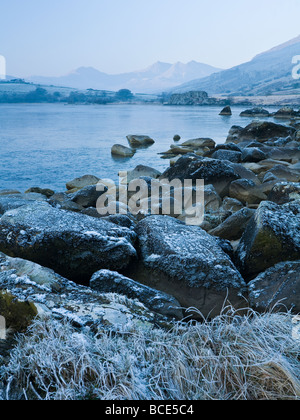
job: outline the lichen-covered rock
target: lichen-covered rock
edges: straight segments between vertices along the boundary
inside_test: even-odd
[[[241,238],[248,224],[252,218],[255,214],[255,210],[247,208],[243,208],[235,213],[231,216],[227,218],[224,222],[214,229],[209,232],[211,235],[220,237],[221,238],[229,240],[236,240]]]
[[[237,250],[237,256],[238,264],[245,278],[252,279],[258,274],[280,262],[296,260],[300,259],[300,202],[297,201],[280,206],[271,202],[267,201],[261,203],[254,218],[253,217],[245,231]]]
[[[249,302],[252,308],[258,311],[263,312],[276,309],[279,311],[288,310],[296,314],[300,314],[300,260],[280,263],[260,274],[257,278],[250,282],[248,286],[249,294]]]
[[[160,314],[169,318],[183,319],[183,313],[179,303],[171,296],[163,292],[151,288],[126,277],[118,273],[107,270],[100,270],[91,277],[90,286],[93,290],[96,290],[102,293],[114,293],[127,296],[130,299],[137,299],[152,311]]]
[[[6,212],[0,219],[0,250],[10,256],[23,258],[53,269],[60,274],[69,279],[80,282],[88,281],[93,273],[104,268],[117,270],[127,267],[132,257],[137,256],[133,245],[136,235],[132,230],[120,227],[107,221],[95,219],[82,214],[72,213],[52,207],[46,203],[36,203],[35,205],[27,206]]]
[[[136,228],[139,244],[140,262],[139,266],[132,267],[132,272],[130,277],[156,289],[161,290],[175,297],[183,307],[194,307],[201,311],[204,316],[215,316],[219,314],[227,297],[233,306],[240,307],[243,303],[242,295],[245,285],[244,281],[228,256],[218,244],[217,240],[200,228],[193,226],[187,226],[178,220],[165,216],[150,216],[139,223]]]
[[[269,201],[275,202],[277,204],[284,204],[292,201],[299,200],[300,200],[300,183],[284,182],[279,182],[274,185],[268,197]]]
[[[80,286],[58,275],[52,270],[31,262],[20,259],[14,259],[0,253],[0,312],[6,317],[6,327],[19,331],[24,330],[36,316],[43,317],[53,317],[70,321],[80,327],[90,327],[95,333],[99,329],[107,328],[118,330],[130,326],[138,325],[147,329],[157,323],[163,325],[168,319],[150,311],[138,300],[131,300],[125,297],[110,293],[106,294],[100,293],[87,287]]]
[[[171,168],[169,168],[162,174],[161,179],[167,179],[170,181],[174,179],[178,179],[182,181],[190,179],[194,180],[199,179],[203,180],[207,184],[212,184],[221,198],[229,194],[229,184],[233,181],[241,178],[231,163],[227,161],[223,161],[207,158],[198,157],[194,155],[191,155],[180,158]]]

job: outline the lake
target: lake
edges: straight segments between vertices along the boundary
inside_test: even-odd
[[[82,105],[74,106],[59,104],[0,104],[0,140],[1,144],[0,155],[0,189],[13,188],[22,191],[34,186],[46,187],[61,191],[65,190],[65,183],[76,177],[91,173],[101,178],[110,178],[116,180],[120,170],[129,170],[140,164],[151,166],[159,170],[167,169],[169,161],[161,159],[158,153],[168,150],[173,141],[173,136],[178,133],[184,141],[192,138],[205,137],[213,138],[217,143],[223,143],[226,139],[229,130],[232,125],[246,126],[252,120],[238,116],[245,107],[233,107],[233,117],[219,117],[220,107],[175,107],[155,105]],[[132,159],[114,159],[111,155],[111,147],[116,143],[128,146],[126,134],[141,134],[150,135],[157,143],[146,150],[139,150]]]

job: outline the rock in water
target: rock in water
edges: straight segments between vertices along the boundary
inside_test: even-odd
[[[77,178],[71,181],[66,184],[67,190],[80,189],[92,185],[96,185],[100,180],[99,178],[93,175],[84,175],[84,176]]]
[[[183,317],[183,313],[179,303],[176,299],[169,295],[139,283],[122,275],[117,272],[113,272],[108,270],[100,270],[91,277],[90,286],[93,290],[96,290],[102,293],[115,293],[126,296],[131,299],[137,299],[152,311],[171,318],[182,319]]]
[[[111,154],[114,156],[125,157],[133,157],[135,153],[135,150],[134,150],[122,145],[117,144],[113,146],[111,150]]]
[[[94,272],[104,268],[117,270],[127,267],[132,257],[137,256],[133,245],[136,236],[133,231],[100,219],[95,219],[82,214],[72,213],[54,208],[44,202],[7,211],[0,220],[0,250],[11,257],[18,257],[33,261],[44,266],[51,268],[65,277],[80,283],[88,281]]]
[[[156,289],[161,290],[175,297],[184,308],[195,307],[205,316],[213,317],[220,313],[227,298],[233,306],[240,307],[245,303],[241,297],[246,284],[228,256],[218,244],[217,240],[198,227],[188,226],[177,220],[167,216],[150,216],[139,223],[136,228],[139,242],[139,248],[141,263],[134,274],[134,278],[147,285]]]
[[[128,134],[127,139],[131,147],[135,148],[144,147],[148,147],[154,144],[155,142],[153,139],[148,136],[142,135],[129,135]]]
[[[222,116],[230,116],[232,115],[232,111],[230,106],[226,106],[220,113],[219,115]]]
[[[298,314],[300,313],[300,261],[296,261],[294,262],[288,262],[280,263],[262,273],[248,285],[249,291],[249,301],[252,308],[258,311],[263,312],[273,310],[275,305],[277,305],[277,309],[281,311],[285,309],[293,311],[293,313]]]
[[[243,235],[237,251],[238,264],[245,278],[252,279],[260,273],[280,262],[296,260],[300,259],[300,201],[292,202],[281,206],[271,202],[267,201],[261,203],[254,218],[250,222]]]

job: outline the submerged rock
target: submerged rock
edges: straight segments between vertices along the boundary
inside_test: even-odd
[[[257,278],[250,282],[248,286],[249,292],[249,300],[251,307],[257,311],[264,312],[276,309],[276,305],[278,311],[289,310],[296,314],[300,314],[300,260],[280,263],[260,274]]]
[[[137,299],[152,311],[171,318],[182,319],[183,313],[177,300],[169,295],[141,284],[118,273],[107,270],[100,270],[91,277],[90,286],[93,290],[96,290],[102,293],[115,293],[120,295],[124,295],[131,299]]]
[[[280,262],[298,260],[300,257],[300,200],[280,206],[271,202],[267,201],[261,203],[254,218],[253,217],[245,231],[237,250],[237,261],[240,268],[245,277],[249,279],[253,279],[258,274]]]
[[[58,273],[69,279],[82,283],[88,281],[93,273],[104,268],[116,270],[125,268],[136,254],[133,244],[136,236],[132,230],[116,226],[115,224],[99,219],[95,219],[82,214],[72,213],[52,207],[46,203],[36,203],[35,205],[27,206],[6,212],[0,219],[0,250],[10,256],[23,258],[53,269]]]
[[[184,308],[195,307],[205,316],[216,316],[220,313],[227,298],[233,306],[240,307],[243,303],[242,295],[245,285],[244,281],[228,256],[218,244],[217,240],[198,227],[188,226],[177,220],[166,216],[150,216],[139,223],[136,228],[139,244],[139,250],[141,261],[139,266],[132,267],[133,278],[148,286],[165,292],[175,297]]]

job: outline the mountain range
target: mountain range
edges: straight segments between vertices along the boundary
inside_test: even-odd
[[[300,56],[300,35],[298,37],[256,56],[251,61],[232,68],[227,70],[221,71],[204,78],[201,76],[190,82],[183,84],[172,90],[172,93],[182,93],[190,91],[205,91],[210,95],[225,95],[229,96],[252,95],[256,96],[278,94],[300,94],[300,80],[296,80],[292,78],[292,71],[295,64],[291,63],[294,56]]]
[[[28,81],[44,85],[51,85],[69,87],[80,89],[93,89],[117,91],[125,88],[137,93],[151,93],[160,92],[171,89],[177,86],[195,79],[206,77],[221,70],[212,66],[194,61],[184,64],[180,62],[174,64],[158,62],[143,70],[119,74],[108,74],[91,67],[82,67],[64,76],[58,77],[50,77],[34,76],[27,78]]]

